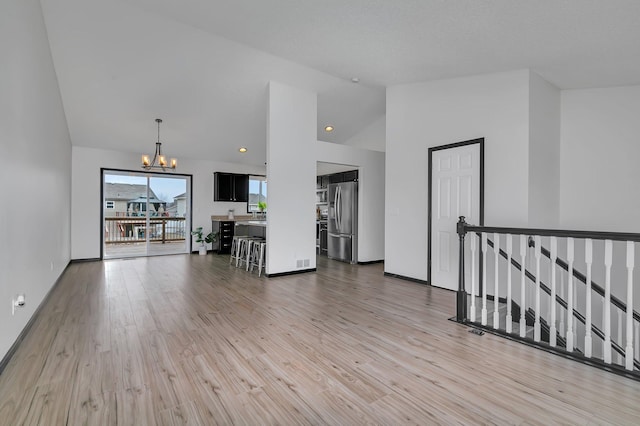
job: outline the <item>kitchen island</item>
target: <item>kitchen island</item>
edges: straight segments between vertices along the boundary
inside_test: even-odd
[[[250,219],[248,220],[240,220],[235,222],[235,235],[245,235],[253,237],[259,237],[266,238],[266,232],[267,220],[258,220]]]

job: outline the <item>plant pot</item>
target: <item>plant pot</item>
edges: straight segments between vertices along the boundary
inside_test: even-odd
[[[207,254],[207,250],[206,246],[200,246],[199,249],[199,255],[203,256]]]

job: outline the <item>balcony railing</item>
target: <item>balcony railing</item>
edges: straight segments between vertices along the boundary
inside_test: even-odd
[[[108,217],[104,219],[104,240],[106,244],[123,243],[137,243],[146,241],[147,234],[151,242],[162,242],[160,243],[179,241],[184,241],[187,234],[185,227],[185,218],[177,217],[154,217],[149,219],[148,223],[145,217]]]

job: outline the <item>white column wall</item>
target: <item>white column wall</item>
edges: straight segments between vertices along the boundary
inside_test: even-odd
[[[0,233],[3,239],[0,249],[0,358],[4,357],[67,265],[70,258],[70,215],[71,145],[56,76],[52,61],[40,4],[38,0],[8,0],[0,3],[0,94],[0,157],[4,161],[1,169],[2,195],[0,214]],[[25,294],[26,305],[12,315],[10,301],[18,294]]]
[[[316,157],[317,161],[351,165],[357,167],[359,171],[358,196],[358,262],[370,262],[384,259],[384,228],[385,194],[384,190],[385,168],[385,153],[332,143],[317,141]]]
[[[640,86],[577,90],[566,90],[562,92],[562,121],[560,214],[561,226],[568,229],[583,229],[609,231],[640,232],[640,199],[637,188],[640,181],[640,168],[637,163],[640,156]]]
[[[100,169],[105,168],[141,171],[139,154],[74,146],[72,152],[73,181],[72,186],[72,220],[71,235],[72,247],[71,258],[76,259],[94,259],[100,257],[100,235],[102,227],[100,221],[100,210],[103,204],[100,198],[101,178]],[[211,230],[211,215],[226,215],[229,208],[235,208],[237,214],[246,214],[246,203],[213,202],[214,172],[219,171],[265,175],[265,167],[178,158],[178,166],[177,173],[192,175],[192,204],[193,208],[192,227],[202,226],[206,230]]]
[[[530,78],[529,144],[529,217],[528,226],[542,228],[554,228],[558,226],[559,219],[560,187],[560,91],[535,73],[531,71]]]
[[[268,108],[267,151],[268,207],[268,220],[267,233],[268,251],[266,269],[267,274],[276,274],[316,268],[315,237],[315,205],[316,159],[315,155],[317,112],[317,97],[315,93],[271,81],[269,85]]]
[[[640,201],[638,186],[640,179],[640,169],[637,164],[640,157],[640,86],[573,90],[561,91],[561,152],[560,227],[568,229],[640,233]],[[612,276],[612,293],[624,301],[626,297],[626,284],[625,249],[614,244]],[[597,242],[594,246],[594,282],[604,285],[603,246]],[[640,292],[634,290],[634,308],[637,312],[640,305]],[[594,298],[595,314],[599,315],[600,298]],[[636,248],[635,264],[640,265],[640,250]],[[583,264],[583,252],[576,252],[577,260]],[[585,270],[580,263],[578,269]],[[636,275],[636,289],[638,280]]]
[[[483,137],[485,138],[485,223],[506,226],[525,226],[528,220],[529,114],[529,70],[518,71],[390,87],[387,91],[387,117],[385,199],[385,271],[422,280],[427,280],[427,240],[428,148]]]

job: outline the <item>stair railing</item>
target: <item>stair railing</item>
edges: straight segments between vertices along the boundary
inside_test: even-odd
[[[459,284],[457,294],[457,322],[472,323],[488,328],[487,290],[491,287],[487,280],[487,248],[492,247],[494,253],[493,278],[493,329],[503,331],[511,336],[564,353],[577,353],[581,357],[609,367],[612,363],[612,352],[616,352],[624,358],[624,370],[637,373],[640,368],[638,356],[638,336],[640,328],[640,315],[633,310],[633,282],[635,243],[640,241],[640,234],[495,227],[474,226],[467,224],[462,216],[456,227],[460,242]],[[623,241],[626,246],[626,303],[611,294],[612,241]],[[591,267],[593,263],[593,240],[604,240],[604,252],[605,284],[603,288],[591,280]],[[504,330],[500,330],[499,308],[500,286],[500,272],[499,257],[507,260],[506,313]],[[574,268],[575,256],[574,239],[584,240],[587,275],[583,275]],[[602,330],[594,324],[592,316],[592,292],[602,296],[603,323]],[[560,266],[567,274],[567,300],[558,293],[556,265]],[[627,319],[618,325],[618,340],[612,338],[611,325],[611,310],[612,306]],[[469,234],[470,241],[471,287],[466,286],[465,238]],[[586,285],[584,311],[578,308],[577,289],[574,285],[575,280]],[[543,256],[549,259],[549,287],[541,279],[541,261]],[[527,303],[532,306],[533,320],[533,338],[527,337]],[[593,354],[592,348],[594,336],[602,340],[602,360]],[[566,245],[567,261],[558,257],[558,241],[561,237]],[[558,329],[557,310],[567,313],[566,328]],[[584,326],[584,338],[579,345],[575,324],[576,320]],[[476,292],[481,291],[480,321],[476,321]],[[548,314],[544,316],[541,304],[541,291],[550,296],[543,301],[549,304]],[[548,342],[541,341],[541,324],[548,324]],[[520,319],[511,318],[513,304],[520,303]],[[534,302],[527,299],[528,283],[534,283]],[[520,275],[520,286],[513,287],[512,268]],[[535,273],[528,271],[525,266],[526,259],[533,260]],[[541,237],[549,237],[551,249],[542,248]],[[476,256],[480,259],[481,276],[476,278]],[[558,338],[563,335],[566,350],[557,347]],[[500,235],[504,235],[506,247],[500,249]],[[513,235],[520,236],[518,244],[514,248]],[[512,330],[512,322],[518,322],[517,331]],[[488,234],[494,234],[494,241],[488,238]],[[527,249],[533,249],[533,255],[528,255]],[[625,339],[621,339],[623,328],[625,332]],[[476,245],[479,234],[480,246]]]

